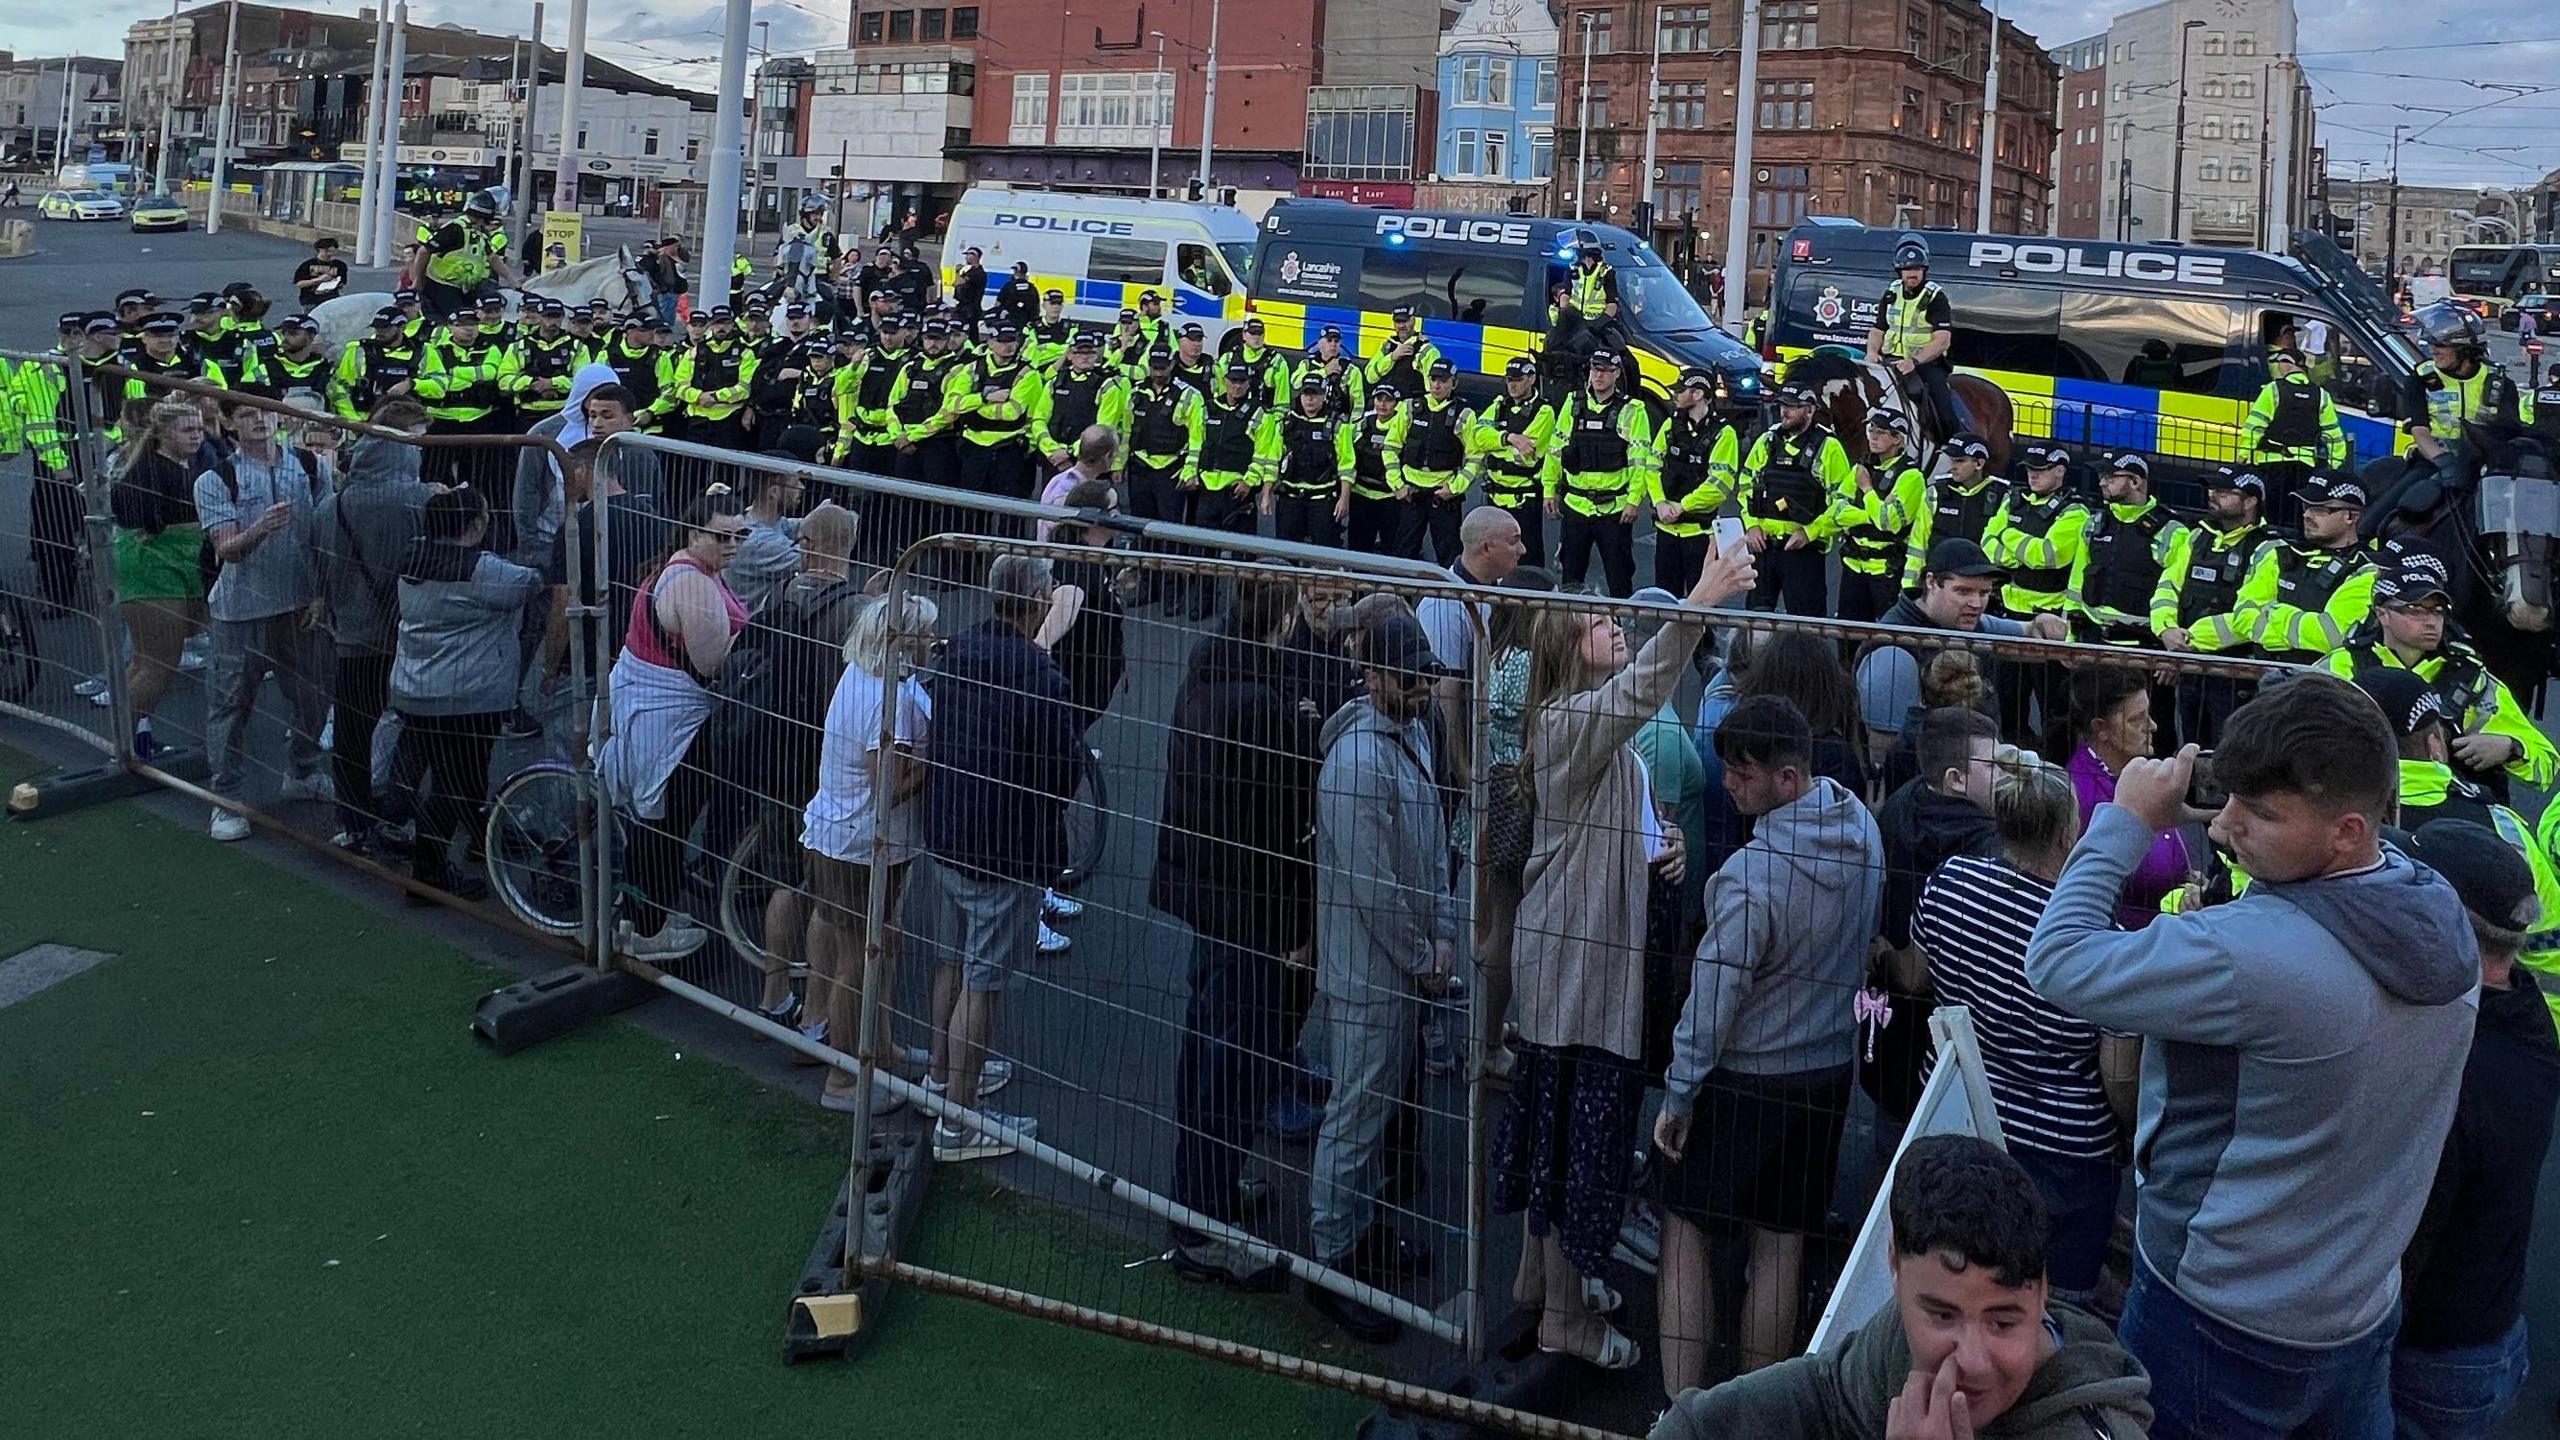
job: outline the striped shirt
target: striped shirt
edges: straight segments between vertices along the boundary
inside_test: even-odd
[[[2120,1129],[2100,1085],[2098,1028],[2049,1004],[2030,987],[2022,969],[2029,940],[2053,893],[2053,886],[1995,857],[1950,857],[1928,880],[1912,915],[1911,934],[1927,953],[1937,1003],[1969,1009],[1994,1103],[2008,1146],[2076,1158],[2108,1158],[2118,1142]]]

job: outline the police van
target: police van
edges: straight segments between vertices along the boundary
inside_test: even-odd
[[[1952,357],[1957,369],[1995,382],[2013,401],[2016,433],[2095,451],[2140,450],[2162,458],[2187,478],[2213,465],[2253,461],[2243,442],[2242,418],[2270,376],[2267,355],[2285,329],[2326,342],[2312,357],[2314,374],[2330,391],[2358,465],[2392,454],[2404,443],[2393,421],[2424,358],[2377,287],[2325,238],[2304,233],[2288,255],[2228,249],[1922,230],[1931,253],[1930,279],[1946,294],[1954,319]],[[1768,359],[1786,363],[1820,345],[1862,350],[1886,289],[1897,282],[1891,254],[1902,231],[1816,217],[1797,224],[1782,244],[1763,343]]]
[[[1136,309],[1142,292],[1156,290],[1166,297],[1165,314],[1179,323],[1201,322],[1213,343],[1244,317],[1245,287],[1256,235],[1253,221],[1233,207],[1213,204],[979,186],[966,192],[952,214],[942,250],[943,286],[948,294],[965,247],[979,247],[991,301],[1017,261],[1028,264],[1030,280],[1043,292],[1057,289],[1065,299],[1067,319],[1107,332],[1123,308]]]
[[[1250,277],[1251,311],[1265,322],[1268,343],[1284,350],[1305,348],[1327,324],[1338,325],[1355,354],[1370,357],[1393,332],[1393,311],[1411,306],[1425,335],[1456,370],[1465,393],[1490,394],[1512,358],[1541,352],[1547,331],[1550,294],[1573,264],[1577,234],[1595,236],[1616,276],[1622,315],[1641,388],[1660,400],[1684,366],[1707,367],[1722,376],[1725,404],[1756,410],[1762,393],[1759,358],[1715,326],[1665,262],[1630,232],[1618,227],[1520,216],[1416,211],[1322,199],[1291,199],[1276,203],[1262,221]]]

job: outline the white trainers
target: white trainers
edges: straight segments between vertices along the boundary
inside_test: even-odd
[[[1017,1148],[1013,1143],[998,1139],[988,1132],[974,1129],[963,1131],[937,1121],[933,1136],[933,1156],[938,1163],[954,1163],[983,1158],[994,1158],[1015,1153]],[[1027,1138],[1036,1138],[1037,1119],[982,1109],[980,1113],[992,1122]]]
[[[1063,923],[1075,920],[1082,916],[1086,908],[1083,902],[1062,894],[1053,888],[1045,892],[1044,899],[1044,919]]]
[[[301,801],[334,802],[336,798],[334,782],[326,770],[316,770],[308,774],[288,777],[280,784],[278,798],[280,803],[287,803]]]
[[[1013,1063],[1007,1059],[992,1057],[982,1063],[977,1096],[982,1100],[1007,1086],[1015,1074]],[[924,1080],[924,1087],[938,1095],[946,1093],[947,1088],[929,1077]]]
[[[640,935],[631,921],[620,922],[618,937],[618,950],[632,958],[651,961],[682,958],[701,948],[709,939],[709,932],[671,915],[660,930],[652,935]]]
[[[246,817],[230,810],[215,808],[211,813],[209,832],[212,839],[219,842],[234,842],[247,838],[251,832],[251,826]]]
[[[183,646],[178,668],[183,672],[191,672],[203,670],[207,663],[207,645],[199,641],[190,641]]]
[[[73,688],[73,692],[76,696],[93,699],[105,695],[108,688],[106,680],[102,677],[90,677],[79,682]]]
[[[1073,943],[1071,937],[1054,929],[1044,920],[1039,925],[1036,950],[1041,956],[1050,956],[1063,953],[1070,949]]]

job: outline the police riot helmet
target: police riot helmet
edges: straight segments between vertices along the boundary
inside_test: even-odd
[[[1930,263],[1930,250],[1924,238],[1913,232],[1904,232],[1896,242],[1893,259],[1895,269],[1915,268],[1927,269]]]
[[[1602,256],[1603,251],[1597,233],[1587,228],[1577,228],[1569,233],[1578,259],[1596,259]]]
[[[2417,329],[2430,345],[2448,347],[2484,355],[2488,346],[2485,328],[2477,312],[2448,300],[2440,300],[2419,309],[2413,317]]]
[[[827,202],[817,194],[812,193],[804,197],[799,208],[799,213],[804,216],[815,213],[823,214],[827,208]]]
[[[466,215],[495,218],[501,213],[500,201],[492,190],[482,189],[471,194],[465,202],[464,211]]]

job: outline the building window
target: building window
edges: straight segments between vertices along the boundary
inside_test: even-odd
[[[1343,180],[1406,180],[1414,178],[1417,88],[1409,86],[1322,86],[1309,89],[1304,175],[1308,178]]]
[[[1486,177],[1494,179],[1508,179],[1507,164],[1507,133],[1499,130],[1487,130],[1483,136],[1483,165],[1479,173]]]
[[[1131,146],[1169,141],[1170,104],[1157,101],[1159,81],[1169,97],[1173,78],[1171,72],[1086,72],[1063,75],[1059,81],[1056,143],[1062,145]]]
[[[1682,82],[1666,86],[1666,125],[1676,129],[1703,129],[1707,124],[1709,86],[1702,82]]]
[[[654,127],[643,131],[641,153],[645,156],[654,156],[659,154],[660,140],[660,131]]]
[[[1607,54],[1613,52],[1614,13],[1609,11],[1585,11],[1577,18],[1577,27],[1587,26],[1588,43],[1586,47],[1591,54]]]
[[[1041,145],[1049,142],[1048,125],[1051,76],[1044,74],[1018,74],[1014,77],[1011,121],[1008,139],[1012,145]]]
[[[1458,104],[1506,108],[1510,105],[1510,63],[1507,57],[1474,55],[1460,57],[1458,67]]]
[[[577,133],[576,142],[576,148],[583,153],[590,148],[589,131],[583,125]]]
[[[950,38],[954,40],[970,39],[978,37],[979,7],[954,7],[950,13]]]
[[[1759,128],[1771,130],[1814,128],[1814,82],[1807,80],[1782,81],[1762,81],[1759,85]]]
[[[1592,81],[1584,90],[1582,108],[1582,129],[1606,129],[1609,124],[1608,114],[1609,84],[1605,81]]]
[[[1456,103],[1464,105],[1479,105],[1483,103],[1483,73],[1487,58],[1482,56],[1461,56],[1458,61]]]
[[[1533,107],[1551,112],[1556,103],[1558,63],[1554,58],[1538,60],[1533,98]]]
[[[2230,82],[2231,97],[2240,101],[2255,98],[2255,81],[2247,76],[2234,76]]]
[[[2223,166],[2220,158],[2208,156],[2200,160],[2198,168],[2198,176],[2200,180],[2208,182],[2220,182],[2223,177]]]
[[[2233,54],[2240,56],[2253,56],[2256,52],[2254,33],[2242,32],[2233,37]]]
[[[1542,181],[1550,179],[1554,173],[1555,143],[1552,132],[1533,132],[1530,137],[1529,166],[1531,173],[1526,178],[1531,180]]]
[[[1472,129],[1461,129],[1454,132],[1452,174],[1459,176],[1473,176],[1479,173],[1479,132]]]
[[[1754,187],[1752,195],[1752,223],[1755,229],[1783,230],[1792,226],[1807,213],[1812,171],[1809,166],[1771,166],[1767,183]]]
[[[1656,187],[1656,210],[1659,223],[1675,223],[1700,211],[1704,166],[1697,162],[1665,164],[1663,178]]]
[[[2199,133],[2201,138],[2209,140],[2219,140],[2223,138],[2224,127],[2222,117],[2215,115],[2207,115],[2199,123]]]
[[[2246,159],[2234,158],[2228,162],[2226,170],[2227,180],[2238,183],[2246,183],[2253,180],[2254,174],[2252,163]]]
[[[2198,88],[2198,92],[2203,98],[2214,99],[2225,98],[2226,88],[2223,79],[2218,77],[2207,77]]]
[[[1820,6],[1816,0],[1778,0],[1763,10],[1763,49],[1812,49],[1818,42],[1816,36]]]
[[[1661,49],[1667,52],[1693,52],[1707,49],[1711,10],[1708,6],[1669,7],[1658,12],[1661,29]]]
[[[2218,57],[2226,53],[2227,39],[2222,32],[2208,32],[2203,41],[2203,55]]]
[[[2247,142],[2254,138],[2254,123],[2247,118],[2234,118],[2230,123],[2230,138],[2237,142]]]
[[[892,43],[905,43],[914,41],[915,12],[908,10],[890,12],[888,40]]]
[[[1905,88],[1902,92],[1901,104],[1895,120],[1896,127],[1916,135],[1923,117],[1924,103],[1922,93],[1917,89]]]
[[[924,41],[940,41],[945,38],[946,12],[940,9],[923,11],[920,29],[920,39]]]
[[[870,11],[861,14],[859,22],[858,44],[877,44],[882,42],[885,19],[884,12]]]
[[[685,141],[684,150],[684,158],[688,163],[699,162],[702,140],[698,137],[689,136]]]
[[[1930,17],[1926,10],[1915,9],[1906,11],[1906,49],[1915,56],[1926,56],[1930,32]]]

